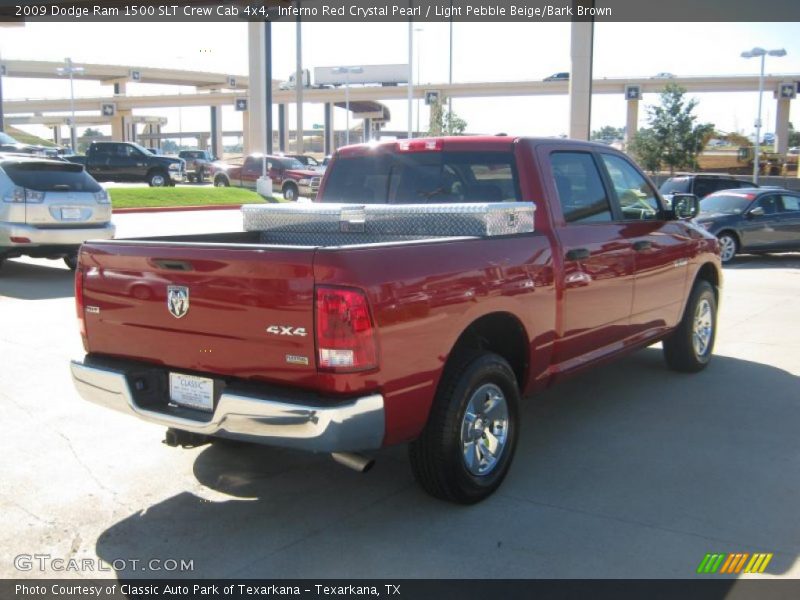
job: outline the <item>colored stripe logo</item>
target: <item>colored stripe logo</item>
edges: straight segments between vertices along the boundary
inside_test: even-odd
[[[750,573],[764,573],[768,565],[773,557],[773,553],[707,553],[695,571],[699,574],[729,574]]]

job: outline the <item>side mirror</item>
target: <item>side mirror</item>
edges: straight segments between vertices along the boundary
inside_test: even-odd
[[[700,213],[700,202],[696,195],[688,193],[675,193],[672,198],[672,214],[674,219],[681,220],[689,220],[694,218]]]
[[[763,207],[762,206],[759,206],[755,207],[747,213],[748,218],[758,217],[763,216],[765,215],[765,211]]]

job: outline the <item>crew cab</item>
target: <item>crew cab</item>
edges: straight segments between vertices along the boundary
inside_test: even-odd
[[[88,172],[98,181],[131,182],[146,182],[152,187],[170,186],[183,181],[185,173],[184,161],[178,158],[155,155],[149,150],[137,144],[128,142],[93,142],[88,148],[85,156],[74,155],[65,157],[68,161],[83,164]]]
[[[211,171],[211,165],[216,159],[208,150],[183,150],[178,153],[178,157],[185,161],[186,178],[190,182],[202,183],[205,177]]]
[[[493,493],[509,470],[520,431],[520,400],[584,369],[660,341],[668,367],[681,371],[700,372],[712,359],[721,282],[718,240],[692,222],[699,204],[693,195],[676,195],[668,209],[654,185],[626,155],[606,145],[578,141],[500,136],[417,139],[341,148],[332,159],[315,204],[272,205],[256,215],[285,218],[281,211],[306,210],[291,227],[214,234],[93,242],[83,245],[76,280],[77,309],[86,357],[71,363],[73,381],[84,399],[168,427],[167,443],[187,446],[222,437],[333,454],[335,459],[361,470],[371,465],[364,452],[408,441],[411,466],[418,482],[433,496],[460,503],[475,503]],[[516,227],[519,214],[530,214],[530,231],[487,236],[459,231],[461,220],[439,236],[422,234],[443,210],[491,211],[500,202],[500,222]]]
[[[321,181],[321,174],[310,169],[295,158],[290,157],[258,154],[251,154],[246,157],[242,165],[237,165],[221,162],[216,162],[212,164],[211,176],[215,186],[222,187],[232,186],[256,189],[258,179],[262,176],[265,161],[268,175],[271,179],[274,189],[280,190],[285,200],[294,201],[301,196],[309,198],[315,197]]]

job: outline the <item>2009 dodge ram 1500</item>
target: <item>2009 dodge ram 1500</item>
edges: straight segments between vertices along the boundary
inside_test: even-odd
[[[408,203],[532,202],[535,206],[535,231],[512,235],[427,238],[417,235],[358,240],[364,220],[342,220],[342,232],[326,234],[245,232],[211,235],[90,242],[81,247],[75,294],[86,357],[72,363],[73,379],[83,398],[169,427],[168,442],[190,444],[205,436],[227,437],[330,453],[353,466],[366,464],[356,452],[409,441],[411,466],[419,483],[432,495],[462,503],[478,502],[498,488],[510,466],[519,434],[519,399],[581,369],[662,340],[669,367],[696,372],[709,363],[714,343],[721,278],[717,241],[690,220],[697,212],[696,197],[678,194],[668,208],[651,182],[626,155],[604,145],[565,140],[500,137],[468,137],[403,141],[340,149],[322,181],[318,202],[362,205]]]

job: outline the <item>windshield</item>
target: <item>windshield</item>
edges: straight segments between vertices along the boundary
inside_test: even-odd
[[[700,214],[724,214],[735,215],[743,213],[752,201],[754,196],[751,194],[721,194],[708,196],[700,203],[701,210]]]
[[[670,178],[663,183],[659,189],[662,194],[687,193],[690,191],[690,179],[687,177],[681,177],[679,178]]]
[[[98,192],[103,188],[87,173],[81,165],[72,163],[27,162],[1,164],[2,168],[15,185],[37,191],[61,191]]]
[[[15,139],[8,135],[2,132],[0,132],[0,143],[5,144],[15,144],[19,143]]]
[[[385,152],[361,156],[338,157],[329,170],[322,201],[342,203],[429,203],[518,201],[520,197],[516,170],[512,154],[504,152],[430,152],[396,153]]]

